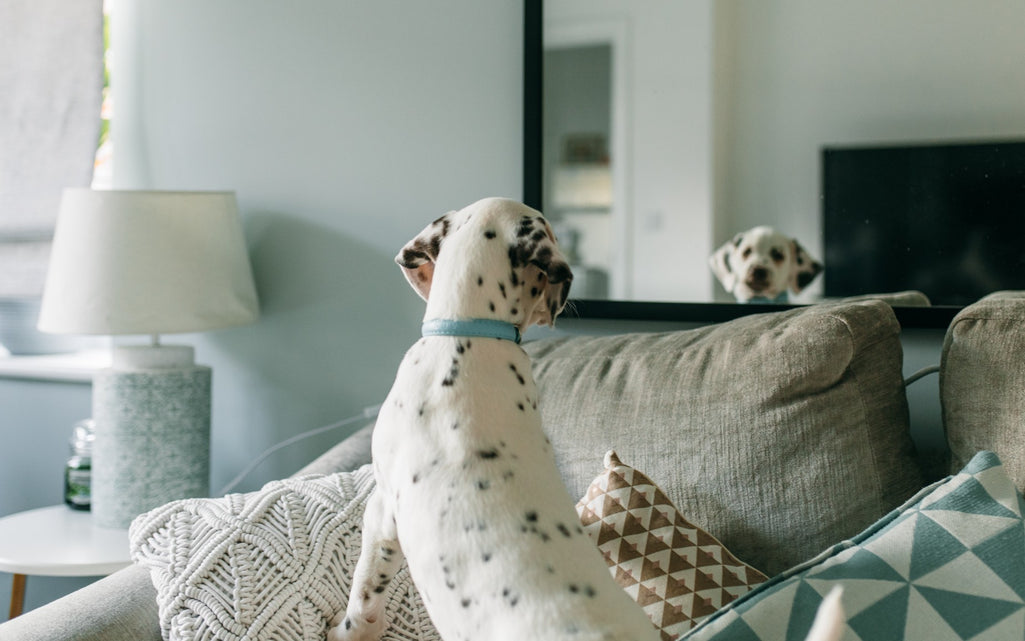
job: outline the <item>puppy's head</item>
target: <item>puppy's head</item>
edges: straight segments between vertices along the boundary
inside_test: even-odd
[[[428,314],[434,317],[467,318],[492,318],[514,323],[523,329],[532,324],[551,325],[565,306],[573,276],[566,259],[560,250],[550,226],[539,212],[513,200],[488,198],[438,218],[404,246],[395,259],[411,286],[428,304]]]
[[[719,248],[710,258],[710,264],[713,272],[727,292],[733,293],[738,301],[745,302],[753,298],[774,299],[789,289],[795,293],[800,293],[823,269],[821,263],[810,256],[796,240],[785,236],[769,227],[760,226],[739,234]]]

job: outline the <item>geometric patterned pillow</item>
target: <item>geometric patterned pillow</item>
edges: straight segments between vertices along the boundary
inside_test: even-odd
[[[959,474],[932,485],[854,539],[840,543],[811,560],[781,574],[707,619],[688,636],[686,641],[765,640],[779,641],[804,639],[819,603],[835,584],[844,586],[842,602],[847,618],[844,639],[905,639],[909,641],[938,641],[967,639],[1023,641],[1025,634],[1025,503],[994,453],[980,451]]]
[[[584,529],[603,553],[616,582],[640,604],[665,641],[675,639],[692,628],[695,624],[766,579],[763,574],[739,561],[716,539],[684,518],[661,489],[645,475],[620,461],[613,450],[605,455],[605,470],[592,483],[576,507]]]
[[[129,531],[133,561],[148,568],[157,593],[160,626],[164,640],[217,639],[223,641],[270,638],[279,641],[324,640],[330,619],[347,603],[353,570],[360,552],[362,519],[366,501],[376,485],[370,464],[354,472],[303,477],[269,483],[256,493],[233,494],[217,499],[187,499],[173,502],[135,518]],[[385,591],[388,627],[381,639],[391,641],[440,641],[410,577],[405,563]]]

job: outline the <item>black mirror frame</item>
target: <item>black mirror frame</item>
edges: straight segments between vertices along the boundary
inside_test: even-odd
[[[523,100],[523,202],[541,211],[543,188],[542,157],[543,105],[543,0],[524,0]],[[721,322],[752,314],[792,309],[798,305],[756,305],[732,303],[666,302],[645,302],[581,299],[574,299],[572,306],[567,307],[566,316],[593,319],[700,322]],[[894,307],[895,315],[903,328],[947,328],[962,306],[939,305],[930,307]]]

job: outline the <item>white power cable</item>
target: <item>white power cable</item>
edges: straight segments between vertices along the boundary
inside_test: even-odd
[[[218,496],[222,496],[228,493],[233,489],[261,463],[278,450],[305,439],[346,426],[356,421],[373,419],[377,416],[382,404],[365,407],[361,413],[332,424],[310,430],[284,440],[269,448],[262,453],[244,469],[219,492]]]
[[[940,372],[940,365],[931,365],[923,368],[917,371],[904,380],[904,385],[905,387],[909,386],[920,379],[930,374]]]

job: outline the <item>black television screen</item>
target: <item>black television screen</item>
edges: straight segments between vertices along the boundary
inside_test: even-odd
[[[1025,289],[1025,141],[963,144],[929,144],[883,147],[829,147],[822,151],[824,290],[825,296],[842,296],[910,290],[924,291],[933,304],[968,305],[991,292],[1003,289]]]

